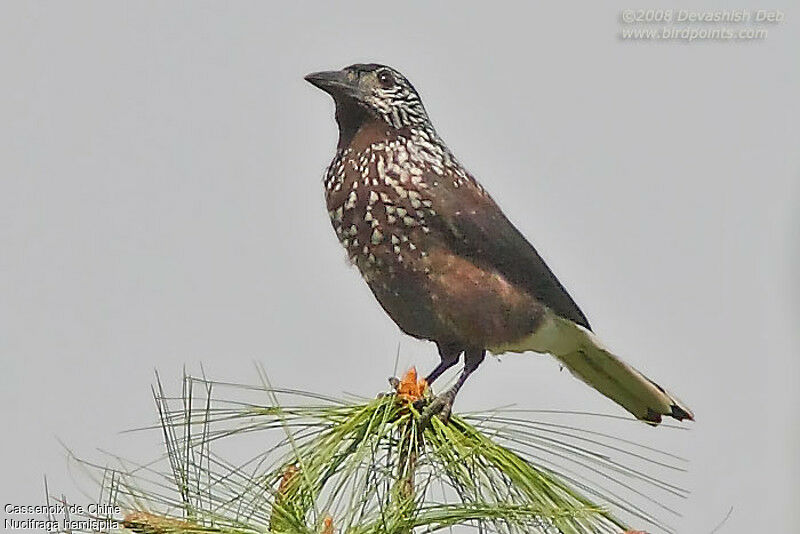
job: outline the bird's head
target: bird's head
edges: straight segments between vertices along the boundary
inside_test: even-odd
[[[420,98],[413,86],[402,74],[393,68],[377,64],[355,64],[338,71],[317,72],[306,75],[304,79],[331,95],[336,103],[337,115],[341,133],[346,134],[345,130],[356,128],[370,119],[378,119],[397,129],[423,126],[428,123],[428,118]]]

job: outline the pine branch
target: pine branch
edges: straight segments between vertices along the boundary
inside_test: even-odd
[[[127,512],[121,526],[130,531],[150,534],[216,532],[232,534],[256,533],[351,534],[434,532],[457,526],[491,532],[565,534],[601,533],[620,534],[628,528],[611,508],[667,532],[673,531],[630,494],[624,496],[587,481],[580,471],[599,474],[609,483],[646,486],[637,492],[655,502],[664,493],[685,497],[683,489],[627,464],[648,461],[648,469],[681,470],[678,459],[600,433],[519,417],[507,412],[453,416],[446,425],[436,417],[423,429],[412,401],[428,394],[423,383],[408,375],[394,392],[371,400],[345,401],[293,390],[273,388],[262,375],[262,386],[229,385],[187,375],[181,397],[168,398],[159,384],[154,391],[161,421],[155,428],[165,438],[166,454],[162,463],[138,465],[119,459],[112,476],[102,476],[103,491]],[[109,469],[78,461],[91,472],[109,473]],[[254,456],[235,457],[250,449]],[[565,464],[576,463],[575,470],[566,469]],[[623,456],[616,461],[608,451]],[[548,460],[545,453],[560,461]]]

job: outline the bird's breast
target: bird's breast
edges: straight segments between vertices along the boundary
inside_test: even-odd
[[[377,277],[389,278],[401,271],[425,273],[427,252],[424,244],[431,232],[429,222],[436,214],[429,193],[430,186],[422,180],[422,169],[410,158],[408,148],[401,142],[396,140],[371,144],[360,151],[349,149],[342,151],[332,163],[327,173],[325,182],[327,207],[331,222],[339,240],[347,251],[349,257],[369,281]]]

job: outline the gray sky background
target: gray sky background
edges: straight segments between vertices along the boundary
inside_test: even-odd
[[[334,151],[336,133],[331,100],[301,80],[307,72],[374,60],[396,66],[415,83],[440,134],[542,253],[609,346],[688,402],[698,417],[690,432],[629,426],[630,436],[690,457],[690,472],[680,481],[694,493],[683,505],[679,532],[708,533],[734,507],[721,533],[796,532],[800,527],[798,392],[798,200],[800,192],[800,10],[778,1],[752,7],[782,9],[787,21],[769,27],[769,38],[756,42],[638,43],[618,41],[619,11],[639,2],[541,5],[370,2],[343,4],[243,2],[4,2],[0,8],[0,403],[2,416],[0,502],[41,503],[43,473],[58,490],[72,488],[60,439],[78,453],[93,458],[98,447],[143,460],[159,453],[157,438],[117,434],[155,421],[149,389],[156,367],[175,393],[182,366],[223,380],[254,382],[253,360],[263,363],[275,384],[337,394],[344,390],[370,395],[384,388],[400,343],[400,365],[429,370],[436,362],[434,346],[405,338],[380,309],[335,240],[323,205],[321,176]],[[484,409],[514,403],[523,408],[591,410],[618,415],[625,413],[563,372],[548,358],[525,355],[487,361],[458,398],[457,410]],[[723,2],[703,2],[703,9],[724,7]],[[665,9],[672,2],[646,4]]]

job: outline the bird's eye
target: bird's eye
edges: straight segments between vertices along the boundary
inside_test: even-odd
[[[381,84],[383,86],[387,88],[392,86],[395,82],[392,73],[388,70],[383,69],[377,73],[378,80]]]

